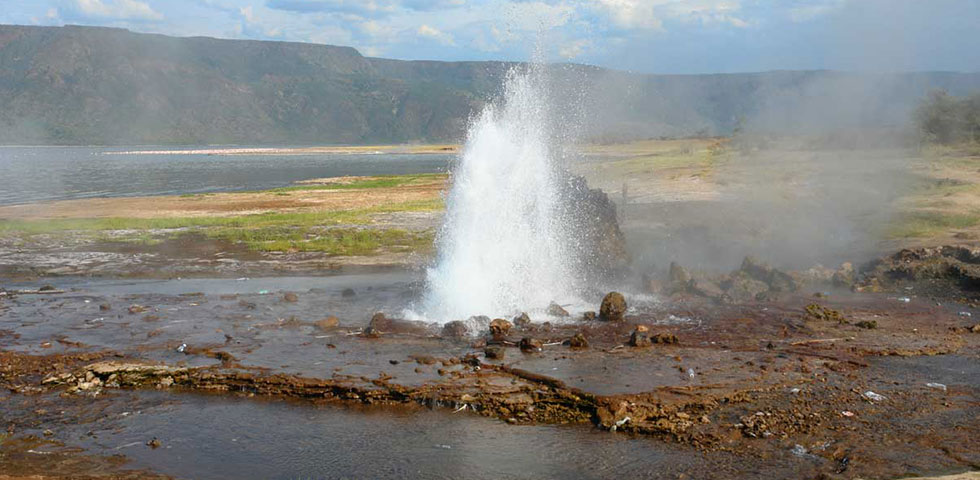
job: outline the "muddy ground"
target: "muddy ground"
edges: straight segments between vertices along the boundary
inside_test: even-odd
[[[514,425],[570,425],[602,431],[603,435],[640,437],[699,461],[675,463],[644,475],[653,478],[890,478],[980,470],[980,329],[970,280],[977,262],[961,253],[920,251],[882,259],[846,288],[812,283],[746,300],[706,294],[694,280],[661,288],[659,296],[627,292],[628,311],[624,321],[582,320],[583,311],[567,318],[539,315],[489,333],[489,319],[476,318],[447,328],[397,319],[397,306],[418,293],[411,273],[383,282],[370,278],[351,291],[343,277],[316,289],[231,293],[228,284],[185,284],[205,291],[181,291],[181,283],[154,287],[155,293],[137,293],[109,285],[64,284],[40,291],[7,292],[0,305],[2,408],[7,431],[0,449],[5,474],[132,478],[145,474],[124,469],[148,467],[166,474],[167,468],[144,458],[134,467],[121,455],[93,455],[83,447],[85,424],[97,432],[105,411],[149,409],[162,390],[179,396],[201,393],[250,399],[281,398],[311,405],[361,405],[370,408],[434,409],[449,415],[479,416]],[[174,439],[150,437],[137,442],[145,457]],[[387,306],[387,315],[370,315],[370,305]],[[730,276],[753,275],[751,264]],[[780,284],[770,270],[771,286]]]

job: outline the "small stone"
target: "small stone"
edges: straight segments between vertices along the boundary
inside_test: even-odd
[[[877,320],[864,320],[855,323],[855,326],[865,329],[874,329],[878,328]]]
[[[505,349],[500,346],[488,346],[484,351],[486,358],[490,359],[503,360],[505,356]]]
[[[445,324],[442,330],[442,336],[452,338],[459,338],[468,336],[468,329],[465,323],[459,320],[455,320]]]
[[[329,316],[319,320],[317,320],[314,324],[317,328],[321,330],[326,331],[330,330],[339,326],[339,319],[334,316]]]
[[[47,429],[43,431],[43,435],[46,436],[53,436],[54,434],[53,430]]]
[[[546,313],[551,316],[558,317],[566,317],[570,316],[569,312],[561,306],[555,302],[551,302],[547,308]]]
[[[286,292],[283,297],[283,300],[287,302],[293,303],[298,301],[298,297],[295,293],[291,292]]]
[[[156,438],[155,437],[147,442],[146,441],[146,445],[153,449],[155,449],[161,446],[162,442]]]
[[[351,288],[346,288],[341,292],[341,296],[345,298],[350,298],[356,296],[356,292]]]
[[[136,304],[132,305],[128,308],[128,312],[131,314],[135,314],[144,312],[148,309],[147,308],[141,305]]]
[[[522,352],[528,353],[541,352],[543,349],[543,343],[539,340],[534,339],[529,337],[525,337],[521,339],[519,346]]]
[[[970,328],[970,331],[973,333],[980,333],[980,324],[977,324]]]
[[[502,337],[507,335],[512,327],[512,323],[502,318],[498,318],[490,322],[489,329],[491,334],[495,337]]]
[[[600,308],[599,315],[599,319],[605,321],[624,321],[627,305],[624,296],[618,292],[609,292],[603,299]]]
[[[634,330],[630,336],[629,345],[633,347],[643,348],[652,346],[651,340],[645,332],[638,330]]]
[[[593,321],[597,318],[596,312],[592,311],[585,311],[583,315],[583,321]]]
[[[99,305],[100,311],[107,311],[111,310],[111,305],[108,303],[104,303]]]
[[[677,344],[679,343],[678,339],[675,334],[669,333],[659,333],[651,337],[651,341],[656,344]]]
[[[589,344],[585,336],[581,333],[577,333],[569,340],[569,346],[574,349],[584,349],[589,348]]]
[[[531,324],[531,320],[527,313],[522,312],[521,314],[516,316],[512,319],[512,323],[517,326],[521,328],[526,328]]]
[[[376,328],[377,327],[371,326],[367,326],[362,332],[361,336],[368,338],[379,338],[381,335],[381,331]]]

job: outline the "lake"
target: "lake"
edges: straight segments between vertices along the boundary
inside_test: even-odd
[[[150,147],[135,149],[131,147],[18,147],[2,146],[0,152],[0,205],[6,205],[97,197],[115,197],[141,195],[172,195],[228,191],[259,190],[287,186],[297,181],[315,178],[354,175],[388,175],[445,172],[454,154],[381,153],[373,154],[324,153],[271,155],[267,154],[219,155],[181,153],[165,154],[141,154],[139,150],[150,151]],[[181,150],[192,150],[200,147],[189,147]]]

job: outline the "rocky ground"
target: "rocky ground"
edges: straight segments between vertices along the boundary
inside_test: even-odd
[[[648,285],[658,288],[666,303],[643,303],[636,294],[609,294],[593,312],[568,314],[559,306],[550,307],[546,316],[505,319],[474,318],[440,327],[378,314],[369,319],[344,315],[315,319],[287,313],[318,311],[331,304],[336,312],[359,294],[344,290],[248,295],[111,295],[55,290],[8,292],[2,297],[3,369],[0,373],[7,435],[0,449],[10,472],[27,474],[52,465],[51,478],[66,470],[128,479],[118,460],[65,453],[49,457],[28,454],[39,445],[61,445],[57,432],[62,422],[83,423],[118,391],[210,392],[225,395],[289,398],[317,404],[419,405],[494,418],[511,424],[586,424],[614,435],[639,435],[699,451],[716,460],[662,478],[702,478],[710,471],[732,477],[766,475],[766,463],[796,460],[797,478],[879,478],[980,469],[980,367],[980,323],[975,316],[977,251],[958,247],[903,251],[860,268],[806,281],[804,273],[779,271],[751,259],[712,286],[675,266],[671,277]],[[100,320],[79,322],[88,310],[101,311]]]

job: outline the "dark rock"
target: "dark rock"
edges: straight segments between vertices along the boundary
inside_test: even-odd
[[[502,337],[507,335],[512,327],[512,323],[502,318],[498,318],[490,322],[489,329],[491,334],[495,337]]]
[[[378,328],[369,325],[369,326],[363,329],[361,336],[367,338],[379,338],[382,333]]]
[[[767,264],[758,260],[751,256],[746,256],[738,272],[742,272],[751,278],[767,285],[767,289],[777,292],[790,292],[798,290],[799,286],[792,276],[784,272],[773,268]]]
[[[457,320],[456,321],[452,321],[445,324],[442,330],[442,336],[452,338],[460,338],[468,336],[469,332],[466,325],[463,321]]]
[[[521,339],[519,346],[522,352],[529,353],[541,352],[543,349],[543,343],[539,340],[534,339],[529,337],[525,337]]]
[[[57,289],[53,286],[51,285],[44,285],[37,290],[41,292],[52,291],[56,290]]]
[[[531,325],[531,320],[527,314],[523,312],[521,314],[516,316],[512,319],[512,323],[517,326],[521,328],[525,328]]]
[[[867,329],[874,329],[878,328],[877,320],[865,320],[854,323],[856,327]]]
[[[505,356],[505,349],[500,346],[487,346],[484,351],[486,358],[490,359],[503,360]]]
[[[557,317],[566,317],[570,316],[569,312],[555,302],[551,302],[547,308],[545,312],[549,315]]]
[[[589,344],[585,336],[581,333],[577,333],[569,340],[569,346],[574,349],[584,349],[589,348]]]
[[[583,320],[586,321],[591,321],[596,320],[597,316],[596,312],[592,311],[585,311],[583,315]]]
[[[615,276],[628,266],[629,260],[625,239],[619,227],[616,206],[605,193],[598,189],[590,189],[583,177],[570,174],[566,171],[560,171],[558,180],[562,186],[560,194],[562,198],[559,204],[567,207],[561,213],[561,220],[570,226],[576,237],[568,257],[573,263],[574,271],[587,272],[601,278],[609,278]]]
[[[726,282],[722,285],[725,289],[727,295],[734,301],[740,303],[755,301],[759,295],[769,290],[769,285],[759,280],[754,278],[745,271],[739,270],[732,274]]]
[[[111,310],[111,305],[108,303],[104,303],[99,305],[100,311],[107,311]]]
[[[848,324],[849,322],[841,312],[833,309],[816,304],[810,304],[805,307],[805,313],[807,317],[817,320],[835,322],[839,324]]]
[[[625,314],[627,309],[627,305],[624,296],[618,292],[609,292],[603,299],[601,304],[598,319],[605,321],[612,321],[617,322],[625,320]]]
[[[674,334],[670,333],[658,333],[649,338],[655,344],[678,344],[679,342],[678,338]]]
[[[333,329],[339,326],[339,319],[334,316],[328,316],[328,317],[315,321],[315,325],[318,329],[326,331]]]
[[[633,347],[638,347],[642,348],[646,347],[650,347],[652,344],[647,332],[638,330],[632,331],[629,342],[629,345]]]
[[[666,290],[666,293],[671,294],[681,293],[685,292],[690,288],[693,281],[691,276],[687,270],[675,262],[671,262],[668,274],[669,285]]]
[[[254,309],[258,306],[255,303],[246,301],[247,300],[241,299],[243,300],[239,300],[238,305],[244,308],[249,309]]]
[[[855,282],[855,271],[852,264],[849,262],[844,262],[839,269],[834,272],[831,278],[832,285],[843,287],[851,287]]]
[[[345,298],[350,298],[356,296],[356,292],[351,288],[346,288],[341,292],[341,296]]]
[[[284,294],[283,299],[284,301],[293,303],[298,301],[298,297],[295,293],[289,292],[288,292]]]

